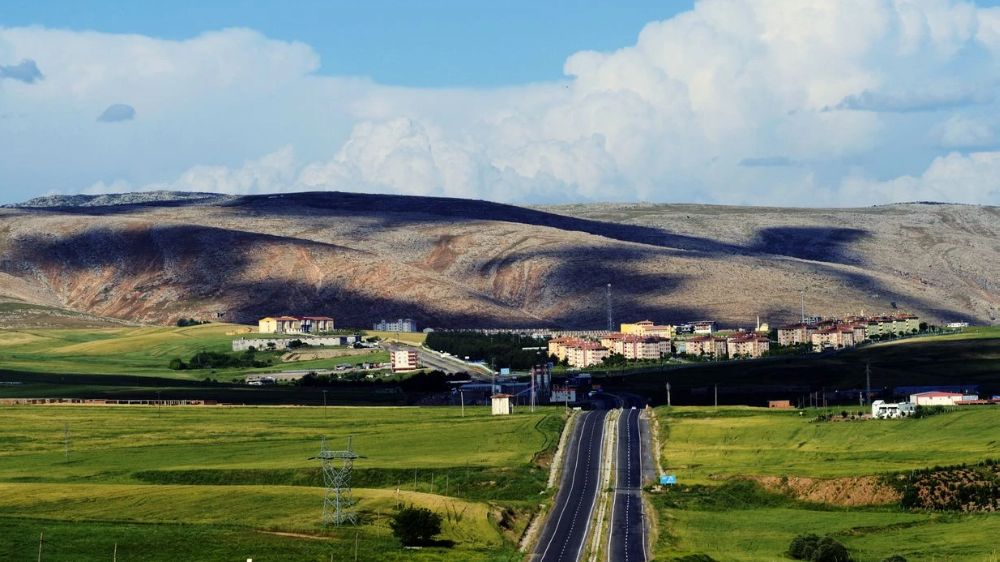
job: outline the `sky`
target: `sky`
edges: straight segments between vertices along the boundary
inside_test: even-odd
[[[157,10],[139,3],[7,0],[0,5],[0,204],[48,194],[102,193],[164,189],[238,194],[327,190],[469,197],[516,203],[631,201],[810,206],[854,206],[923,200],[1000,205],[1000,5],[1000,0],[740,0],[487,2],[374,0],[366,2],[175,1]]]

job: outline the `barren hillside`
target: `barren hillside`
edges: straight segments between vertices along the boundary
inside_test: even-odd
[[[0,209],[0,294],[27,302],[134,321],[164,324],[182,316],[247,322],[267,313],[329,313],[340,325],[365,326],[382,317],[413,316],[421,326],[533,326],[602,327],[605,323],[604,286],[613,283],[614,318],[676,322],[705,317],[748,327],[758,315],[774,324],[799,317],[799,291],[804,289],[807,313],[824,315],[905,310],[939,321],[965,320],[994,324],[1000,314],[1000,207],[912,204],[856,209],[794,209],[664,205],[579,205],[529,209],[478,201],[325,192],[245,197],[136,197],[41,201],[25,207]]]

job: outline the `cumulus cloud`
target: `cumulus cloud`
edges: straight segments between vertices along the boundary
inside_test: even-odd
[[[97,118],[97,122],[104,122],[109,123],[133,120],[136,114],[134,107],[126,104],[112,104],[105,109]]]
[[[989,178],[973,181],[973,175],[993,173],[985,153],[951,154],[954,149],[988,149],[994,141],[993,125],[980,119],[999,110],[993,91],[1000,80],[1000,10],[957,0],[840,0],[833,2],[790,0],[701,0],[688,12],[644,26],[635,43],[611,52],[582,51],[567,58],[562,81],[494,89],[420,89],[385,86],[359,77],[317,76],[318,56],[305,44],[272,40],[248,29],[221,30],[178,42],[146,37],[39,29],[0,29],[0,40],[17,57],[31,56],[50,71],[29,97],[22,91],[0,90],[0,102],[14,112],[39,116],[29,131],[0,123],[0,142],[15,139],[65,166],[30,166],[30,157],[0,154],[5,184],[63,185],[87,177],[92,189],[170,188],[239,193],[309,189],[328,189],[474,197],[505,201],[632,200],[821,205],[911,200],[933,195],[943,200],[1000,204]],[[67,128],[81,107],[97,107],[111,96],[142,106],[143,118],[129,126],[127,139],[117,127]],[[944,189],[949,177],[967,187]]]
[[[43,79],[43,76],[34,60],[29,59],[25,59],[14,65],[0,65],[0,79],[6,78],[30,84]]]

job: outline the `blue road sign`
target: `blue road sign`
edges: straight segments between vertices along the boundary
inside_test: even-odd
[[[677,481],[676,479],[676,475],[672,475],[662,474],[660,477],[660,485],[676,485]]]

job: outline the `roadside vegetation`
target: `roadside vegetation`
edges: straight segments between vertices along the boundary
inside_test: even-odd
[[[842,544],[853,561],[877,561],[899,554],[907,560],[991,560],[1000,528],[1000,514],[993,511],[988,500],[995,492],[995,459],[1000,453],[995,429],[1000,422],[1000,409],[988,407],[953,410],[922,419],[816,422],[816,415],[800,416],[795,412],[753,408],[657,407],[660,428],[662,472],[676,474],[678,486],[650,494],[658,513],[659,539],[654,551],[665,560],[687,555],[703,555],[719,560],[777,560],[787,556],[810,561],[823,541],[823,553],[840,552],[832,543]],[[942,503],[933,508],[916,502],[921,498],[935,498]],[[812,548],[789,548],[795,538]],[[818,412],[839,416],[839,407]],[[965,467],[934,468],[964,462]],[[979,509],[967,509],[972,501]]]
[[[468,357],[472,361],[484,361],[498,370],[507,367],[518,370],[526,370],[537,364],[547,362],[547,340],[514,334],[483,334],[476,332],[458,332],[433,332],[427,335],[426,346],[437,351],[449,353],[460,358]]]

